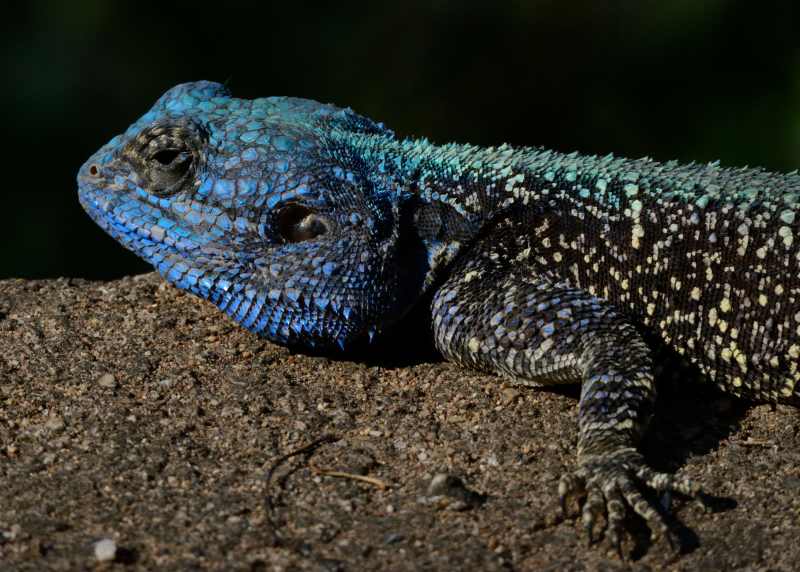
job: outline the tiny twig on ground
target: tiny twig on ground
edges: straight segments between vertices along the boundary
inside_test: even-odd
[[[309,462],[309,468],[316,474],[324,476],[348,479],[370,484],[382,490],[386,490],[389,486],[389,484],[377,478],[368,476],[320,468]]]
[[[336,442],[340,440],[340,437],[333,435],[323,435],[323,436],[300,448],[283,455],[272,462],[266,473],[267,489],[267,493],[265,496],[265,506],[267,518],[272,526],[273,533],[277,541],[282,542],[285,540],[280,533],[278,524],[274,514],[274,505],[269,491],[273,477],[277,469],[286,461],[291,458],[299,455],[310,454],[322,445]]]

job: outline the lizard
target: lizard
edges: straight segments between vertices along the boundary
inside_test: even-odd
[[[446,359],[526,385],[579,383],[577,465],[560,478],[558,492],[562,512],[573,498],[590,544],[604,534],[619,552],[625,515],[631,510],[645,519],[654,540],[673,537],[663,513],[642,491],[702,497],[701,486],[686,477],[651,470],[637,448],[651,418],[656,397],[653,357],[647,333],[694,364],[708,381],[735,396],[774,403],[800,395],[800,241],[795,238],[800,220],[800,176],[756,169],[562,153],[536,147],[437,145],[425,139],[399,138],[388,128],[347,108],[287,96],[240,100],[223,84],[201,81],[173,86],[143,116],[92,155],[77,173],[79,202],[102,229],[153,266],[169,283],[210,301],[244,327],[278,344],[335,354],[372,341],[429,294],[430,321],[436,346]]]

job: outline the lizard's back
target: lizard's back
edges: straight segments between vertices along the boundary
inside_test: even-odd
[[[724,169],[715,164],[695,165],[660,164],[649,160],[564,156],[543,152],[527,156],[527,168],[538,174],[543,185],[528,232],[532,235],[530,261],[631,313],[636,320],[657,332],[668,345],[689,358],[719,385],[736,394],[772,400],[793,395],[800,359],[800,305],[798,219],[800,179],[795,173],[784,175],[753,169]]]

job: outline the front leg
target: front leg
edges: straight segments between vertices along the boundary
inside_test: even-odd
[[[659,491],[676,491],[694,497],[700,490],[687,479],[653,471],[645,463],[636,447],[649,421],[656,395],[649,350],[634,326],[605,301],[529,267],[521,267],[501,244],[484,241],[454,269],[453,273],[436,293],[432,306],[435,341],[446,358],[469,367],[497,373],[529,385],[581,382],[582,386],[579,413],[578,468],[562,478],[559,488],[562,509],[571,495],[585,496],[581,517],[591,542],[598,516],[605,513],[609,539],[619,551],[626,504],[647,521],[654,539],[662,535],[671,540],[664,518],[642,497],[639,487],[643,484]]]

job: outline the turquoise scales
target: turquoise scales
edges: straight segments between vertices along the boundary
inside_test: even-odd
[[[79,173],[79,197],[85,209],[102,228],[154,266],[172,283],[211,301],[244,326],[278,343],[331,351],[344,350],[387,329],[428,291],[433,290],[432,321],[436,344],[450,360],[532,384],[581,382],[577,469],[563,478],[559,488],[562,503],[572,495],[585,496],[581,517],[591,539],[603,513],[608,537],[618,548],[626,505],[643,516],[657,535],[671,536],[662,518],[640,494],[643,486],[695,495],[699,488],[686,479],[651,471],[635,448],[648,423],[655,397],[650,350],[639,332],[643,327],[698,365],[711,380],[732,394],[772,401],[795,394],[800,356],[800,313],[796,211],[799,177],[754,170],[560,154],[537,149],[485,148],[396,139],[390,130],[348,110],[292,98],[235,99],[219,83],[199,82],[173,87],[145,115],[92,156]]]

